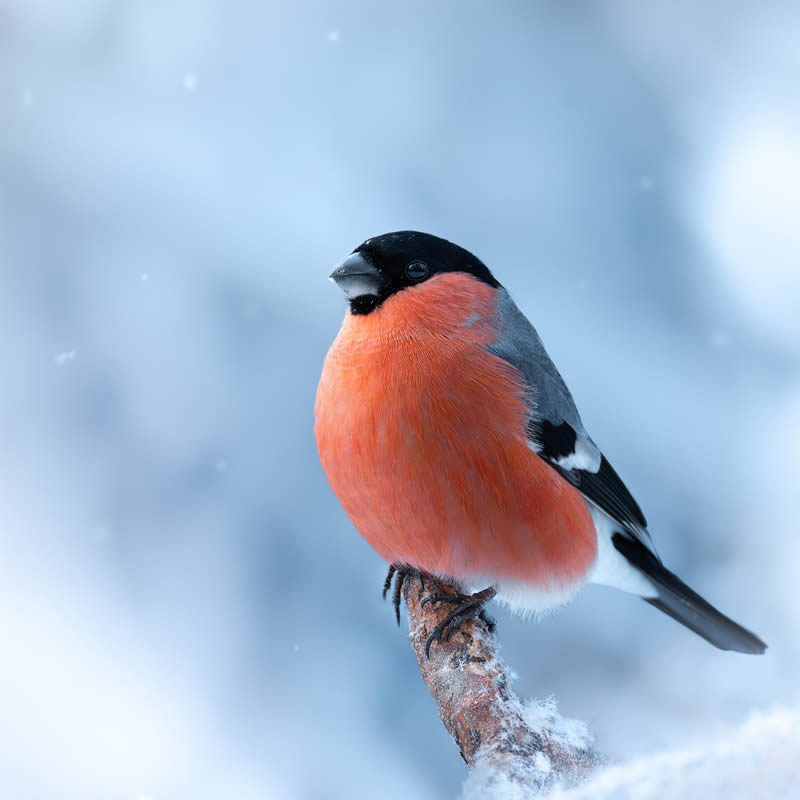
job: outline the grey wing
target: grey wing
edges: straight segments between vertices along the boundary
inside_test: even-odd
[[[585,498],[603,511],[629,533],[653,550],[645,518],[639,506],[613,468],[586,431],[568,388],[546,351],[536,331],[503,288],[497,290],[496,319],[497,338],[489,348],[492,353],[515,367],[522,375],[529,389],[530,418],[528,425],[528,439],[533,450],[581,492]]]

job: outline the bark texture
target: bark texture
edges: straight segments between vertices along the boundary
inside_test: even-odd
[[[558,783],[575,783],[601,761],[590,746],[590,738],[581,724],[562,719],[552,704],[523,704],[511,691],[505,667],[497,656],[495,638],[480,619],[465,621],[448,641],[434,642],[427,658],[425,650],[429,634],[453,607],[446,603],[422,603],[425,597],[434,594],[459,592],[460,588],[425,575],[424,579],[408,577],[403,586],[403,595],[408,611],[410,637],[422,676],[438,706],[442,722],[457,744],[463,758],[470,767],[479,767],[486,773],[487,781],[500,780],[529,787],[532,796]]]

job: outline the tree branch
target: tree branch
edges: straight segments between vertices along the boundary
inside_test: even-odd
[[[591,747],[591,738],[582,723],[563,719],[558,713],[553,702],[523,704],[510,689],[506,669],[497,656],[495,639],[481,620],[465,621],[450,640],[431,644],[429,659],[424,652],[429,634],[451,609],[447,604],[430,602],[422,605],[423,598],[432,594],[459,592],[461,588],[426,575],[423,580],[409,576],[404,583],[403,594],[408,610],[410,638],[423,677],[439,709],[442,722],[457,744],[466,763],[474,769],[470,781],[478,780],[487,785],[504,782],[528,788],[532,794],[560,783],[575,783],[601,762]]]

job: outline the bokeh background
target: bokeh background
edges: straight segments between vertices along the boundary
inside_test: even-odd
[[[761,659],[718,652],[642,602],[595,586],[555,616],[531,625],[498,610],[501,642],[523,696],[556,696],[564,713],[585,720],[610,758],[624,760],[706,737],[761,710],[799,702],[800,426],[800,7],[794,2],[494,2],[470,0],[227,2],[220,0],[0,0],[0,796],[17,800],[87,798],[440,798],[455,797],[466,772],[422,683],[408,643],[379,594],[385,567],[347,522],[319,467],[312,432],[314,392],[323,358],[344,313],[344,299],[325,278],[337,261],[369,235],[412,227],[454,239],[485,260],[535,324],[573,390],[587,425],[644,507],[662,557],[692,585],[771,644]]]

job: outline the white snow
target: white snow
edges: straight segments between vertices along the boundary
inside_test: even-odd
[[[741,726],[715,738],[677,750],[639,759],[626,764],[610,766],[598,772],[576,787],[556,790],[546,795],[552,800],[720,800],[782,800],[797,796],[800,791],[800,710],[780,708],[770,712],[756,714]],[[532,796],[529,790],[486,765],[474,769],[464,785],[462,800],[521,800]],[[546,774],[549,765],[538,761],[531,766],[532,773]],[[581,741],[574,731],[566,734],[570,741]],[[540,707],[548,714],[546,704]],[[558,717],[554,707],[550,713]]]
[[[554,764],[545,752],[539,752],[527,768],[519,769],[519,763],[515,761],[513,774],[496,767],[498,760],[506,760],[506,753],[498,755],[493,748],[484,748],[476,765],[472,768],[463,788],[462,800],[480,800],[487,798],[501,800],[516,800],[531,796],[531,792],[557,778],[559,773],[570,769],[571,764]],[[584,722],[563,717],[558,711],[556,700],[552,697],[542,701],[531,700],[523,702],[512,696],[511,703],[531,730],[541,733],[544,738],[570,752],[583,752],[592,750],[593,740]],[[596,763],[601,764],[601,759],[597,756]],[[513,679],[512,673],[505,671]]]
[[[76,358],[77,354],[77,350],[73,349],[73,350],[61,352],[55,356],[54,360],[57,366],[64,366],[67,362],[72,361]]]
[[[522,704],[522,714],[529,727],[535,730],[546,731],[549,739],[565,747],[578,750],[591,748],[594,739],[583,721],[563,717],[558,711],[557,702],[553,696],[543,701],[529,701]]]
[[[551,796],[554,800],[598,800],[616,798],[629,798],[639,800],[689,800],[696,798],[707,800],[784,800],[800,794],[800,710],[779,709],[768,713],[756,714],[738,729],[699,745],[634,761],[628,764],[607,768],[585,783],[571,790],[554,792]]]

